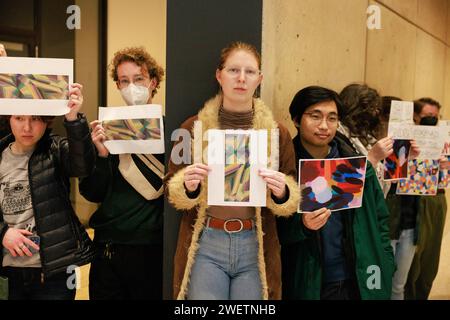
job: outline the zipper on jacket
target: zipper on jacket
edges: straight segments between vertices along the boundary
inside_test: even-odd
[[[113,244],[110,242],[109,242],[105,244],[105,248],[103,252],[103,256],[109,259],[110,260],[112,259],[112,255],[114,254]]]
[[[35,221],[36,233],[39,237],[41,235],[40,230],[39,221],[36,210],[35,209],[35,198],[32,185],[31,172],[31,167],[32,161],[35,157],[36,148],[31,155],[29,160],[28,163],[28,178],[30,189],[30,194],[33,212],[33,214]],[[44,281],[44,277],[45,263],[46,265],[44,252],[42,249],[42,242],[40,242],[39,245],[39,252],[41,263],[42,268],[41,277],[41,282],[43,285]]]

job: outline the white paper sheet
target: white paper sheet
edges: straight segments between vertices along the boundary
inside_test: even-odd
[[[450,155],[450,120],[440,120],[438,124],[442,131],[441,135],[442,134],[444,141],[443,155]]]
[[[58,59],[36,58],[0,57],[0,75],[10,74],[31,75],[60,75],[68,77],[68,88],[73,82],[73,59]],[[70,111],[68,107],[68,99],[45,99],[3,98],[0,93],[0,115],[51,115],[55,116],[67,114]],[[2,90],[3,85],[0,84],[0,90]]]
[[[388,128],[388,135],[394,139],[399,140],[415,140],[420,150],[419,159],[439,159],[444,145],[444,139],[441,128],[434,126],[425,126],[415,125],[413,120],[414,106],[413,102],[409,101],[399,101],[393,100],[391,103],[391,107]]]
[[[445,138],[442,133],[442,128],[438,126],[414,126],[413,130],[413,138],[416,142],[420,150],[420,155],[419,153],[418,159],[432,159],[436,160],[440,159],[445,142]]]
[[[394,139],[403,140],[410,140],[412,135],[410,128],[414,123],[413,118],[414,106],[413,102],[409,101],[401,101],[393,100],[391,102],[391,106],[388,127],[388,136],[390,136]]]
[[[258,175],[258,170],[262,168],[267,168],[267,136],[268,138],[267,130],[217,130],[208,130],[208,148],[207,152],[208,160],[208,165],[211,169],[208,178],[208,205],[235,206],[241,206],[262,207],[266,206],[266,194],[267,190],[265,181]],[[226,164],[225,166],[226,147],[225,140],[227,135],[248,136],[250,140],[247,145],[249,149],[249,155],[248,159],[250,174],[250,178],[249,197],[248,201],[227,201],[225,192],[227,192],[225,186],[226,180],[225,176]],[[245,151],[241,149],[236,151],[237,164],[241,164],[245,163]]]
[[[136,154],[160,154],[165,152],[164,145],[164,126],[162,116],[162,105],[150,104],[148,105],[130,106],[99,108],[99,120],[103,121],[137,119],[159,119],[160,137],[157,139],[133,140],[107,140],[104,144],[111,154],[135,153]]]

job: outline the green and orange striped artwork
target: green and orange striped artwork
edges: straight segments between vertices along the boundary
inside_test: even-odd
[[[249,159],[250,153],[250,135],[236,134],[225,134],[225,170],[224,193],[224,201],[237,202],[250,202],[250,163]]]
[[[69,75],[53,75],[31,74],[12,74],[0,73],[0,98],[21,99],[45,99],[52,100],[57,99],[64,100],[68,100],[69,84]]]
[[[161,139],[160,118],[150,118],[148,119],[129,119],[111,120],[103,121],[103,126],[105,130],[106,138],[108,140],[144,140]]]

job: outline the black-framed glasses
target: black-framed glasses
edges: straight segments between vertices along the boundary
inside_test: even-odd
[[[308,116],[309,119],[313,122],[318,125],[321,124],[324,119],[326,119],[327,124],[332,125],[337,125],[339,120],[339,118],[337,114],[329,114],[326,118],[321,112],[315,111],[311,112],[304,112],[303,114]]]

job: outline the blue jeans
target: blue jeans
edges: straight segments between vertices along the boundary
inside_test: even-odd
[[[414,229],[401,230],[402,231],[398,240],[391,240],[391,244],[393,248],[395,262],[397,266],[397,269],[393,277],[392,286],[392,291],[391,300],[404,300],[404,288],[408,278],[408,274],[414,257],[416,247],[414,244]]]
[[[41,277],[42,269],[40,268],[3,267],[2,274],[8,277],[9,289],[9,300],[75,300],[76,289],[68,289],[67,280],[70,275],[64,272],[55,275],[44,279],[43,283]]]
[[[228,233],[222,230],[205,227],[199,241],[199,247],[191,273],[190,282],[187,295],[189,300],[258,300],[262,299],[262,289],[260,276],[258,266],[258,245],[255,227],[251,230],[245,230],[235,233]]]

